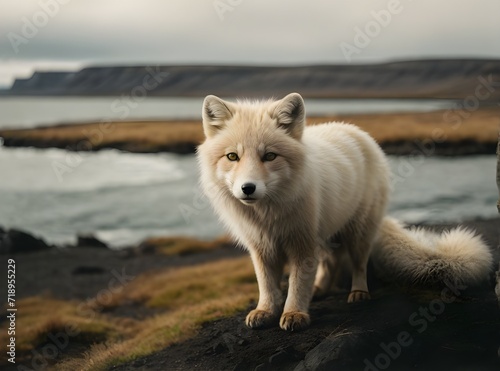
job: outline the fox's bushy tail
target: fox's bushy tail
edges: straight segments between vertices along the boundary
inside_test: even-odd
[[[449,282],[470,286],[478,283],[488,278],[493,262],[492,254],[486,244],[479,235],[468,229],[461,227],[439,233],[419,228],[406,229],[401,223],[394,219],[387,217],[383,221],[372,254],[374,264],[378,273],[393,280],[395,279],[419,285],[438,285]]]

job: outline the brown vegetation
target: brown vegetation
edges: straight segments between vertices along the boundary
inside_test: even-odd
[[[144,253],[152,252],[159,253],[166,255],[187,255],[210,251],[219,249],[225,246],[233,246],[234,244],[229,237],[224,236],[210,241],[203,241],[192,237],[176,236],[170,237],[152,237],[147,239],[140,244],[139,250]]]
[[[379,143],[420,139],[432,139],[437,141],[441,140],[451,142],[457,142],[465,140],[470,140],[480,142],[496,142],[497,135],[500,124],[500,109],[491,108],[489,109],[481,109],[473,112],[461,111],[440,111],[420,113],[397,113],[373,115],[369,114],[336,116],[331,119],[335,120],[349,122],[357,125],[372,135]],[[310,118],[308,123],[312,124],[323,122],[324,118]]]
[[[194,147],[203,141],[204,137],[201,122],[196,121],[144,122],[91,123],[78,125],[71,125],[19,130],[0,130],[0,137],[4,138],[6,146],[25,146],[71,148],[79,150],[94,150],[104,148],[117,148],[135,152],[171,151],[184,153],[193,151]],[[459,142],[466,140],[482,143],[496,143],[500,121],[500,108],[484,108],[473,112],[463,111],[440,111],[421,113],[404,113],[341,115],[326,117],[313,117],[308,119],[309,124],[332,121],[343,121],[355,124],[368,132],[380,143],[429,139],[436,141]]]

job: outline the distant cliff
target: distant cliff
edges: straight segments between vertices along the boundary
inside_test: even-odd
[[[379,64],[357,65],[329,65],[282,67],[236,66],[129,66],[89,67],[76,72],[35,72],[29,79],[17,79],[8,93],[10,95],[78,95],[107,96],[113,95],[184,96],[203,96],[209,94],[215,94],[223,96],[281,96],[292,91],[297,91],[307,97],[328,98],[456,98],[461,99],[474,94],[482,101],[500,100],[500,60],[422,60]]]

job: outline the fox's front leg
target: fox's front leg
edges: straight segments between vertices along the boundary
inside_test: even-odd
[[[289,286],[287,299],[285,303],[284,310],[280,320],[280,327],[285,330],[296,331],[306,328],[310,323],[310,318],[308,312],[309,305],[312,297],[314,281],[318,264],[318,259],[312,252],[309,256],[299,256],[290,259],[290,267]]]
[[[268,256],[261,253],[261,251],[252,251],[251,255],[258,283],[259,291],[259,299],[257,307],[248,314],[246,318],[246,325],[251,328],[267,327],[277,322],[282,306],[283,300],[280,285],[281,278],[283,273],[284,259],[276,256]]]

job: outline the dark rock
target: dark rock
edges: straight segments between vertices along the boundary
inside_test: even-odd
[[[137,359],[139,360],[135,360],[133,363],[134,366],[136,367],[140,367],[145,365],[145,361],[142,359]]]
[[[238,341],[238,345],[243,346],[248,344],[248,341],[245,339],[241,339]]]
[[[279,352],[274,354],[270,357],[268,362],[272,365],[275,364],[280,364],[285,362],[289,359],[290,355],[286,352],[285,351],[281,351]]]
[[[262,371],[266,370],[266,365],[264,364],[260,364],[256,366],[254,370],[255,371]]]
[[[211,334],[214,338],[219,336],[220,334],[221,336],[221,331],[218,329],[214,329],[211,333]]]
[[[247,361],[242,361],[236,365],[232,370],[233,371],[247,371],[249,369],[249,365]]]
[[[333,369],[334,362],[340,360],[347,358],[346,355],[352,348],[352,343],[357,343],[357,339],[360,333],[351,331],[347,333],[333,334],[329,336],[318,345],[305,355],[305,359],[298,364],[294,371],[309,371]]]
[[[4,254],[9,253],[21,253],[32,252],[51,249],[43,239],[35,237],[27,232],[21,230],[13,229],[6,231],[2,229],[0,233],[0,253]]]
[[[223,353],[226,349],[226,347],[220,342],[219,342],[213,346],[212,349],[212,350],[214,354],[218,354]]]
[[[125,259],[129,259],[134,257],[137,256],[137,252],[136,252],[135,248],[131,247],[127,247],[118,251],[117,254],[120,258]]]
[[[385,153],[389,155],[411,155],[428,157],[429,156],[462,156],[484,154],[490,154],[495,153],[497,143],[496,141],[486,142],[480,142],[470,139],[464,139],[464,140],[433,143],[432,147],[428,149],[422,147],[421,141],[417,140],[402,140],[381,142],[380,144]]]
[[[73,275],[77,275],[96,274],[101,274],[105,272],[105,271],[102,267],[94,266],[77,266],[72,272]]]
[[[108,248],[107,244],[101,241],[94,236],[92,235],[78,235],[77,238],[77,242],[76,247],[99,248]]]
[[[188,142],[189,143],[182,143],[172,144],[161,148],[161,151],[171,152],[179,154],[191,154],[196,152],[196,150],[197,144]]]
[[[285,352],[291,354],[296,353],[296,351],[294,347],[289,345],[283,345],[276,348],[276,352],[281,352],[279,351]]]
[[[156,246],[153,244],[146,242],[148,241],[143,241],[145,242],[140,243],[138,247],[137,248],[137,252],[142,255],[156,254]]]

